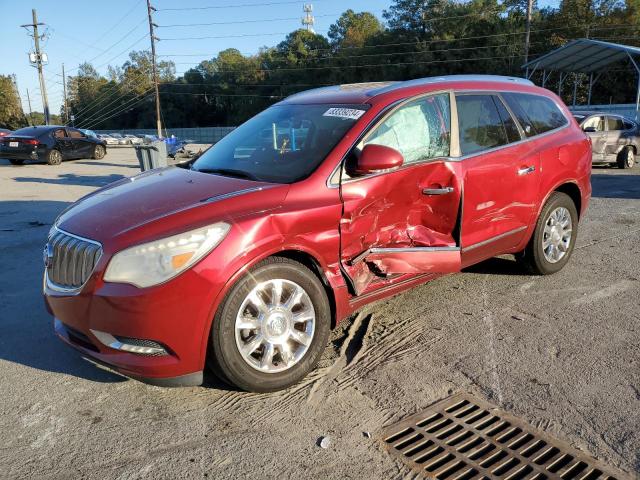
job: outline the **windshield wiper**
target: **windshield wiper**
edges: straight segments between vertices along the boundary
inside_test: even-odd
[[[218,174],[231,177],[247,179],[254,181],[261,181],[259,178],[252,174],[244,171],[232,169],[222,168],[204,168],[202,169],[193,169],[196,171],[204,173],[214,174]]]

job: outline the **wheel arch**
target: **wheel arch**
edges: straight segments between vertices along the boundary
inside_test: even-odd
[[[201,348],[201,360],[203,367],[206,362],[206,359],[209,354],[211,329],[213,328],[213,323],[217,310],[220,307],[226,296],[236,283],[253,268],[258,264],[268,258],[275,257],[287,258],[299,262],[310,270],[320,281],[325,291],[329,302],[331,314],[331,329],[335,328],[338,322],[338,311],[336,293],[329,280],[322,263],[315,254],[305,249],[294,246],[288,246],[283,249],[281,245],[280,248],[266,251],[261,254],[254,257],[232,275],[229,278],[224,287],[215,298],[209,316],[209,320],[203,332]]]
[[[312,254],[303,250],[293,249],[286,249],[270,255],[265,258],[274,257],[282,257],[299,262],[313,272],[318,278],[321,281],[329,302],[331,311],[331,327],[335,328],[337,321],[337,311],[335,294],[334,290],[331,286],[325,272],[320,263]]]
[[[576,183],[572,182],[567,182],[556,187],[549,195],[554,192],[559,192],[564,193],[570,197],[576,207],[578,217],[579,219],[581,215],[582,201],[582,195],[580,189]]]

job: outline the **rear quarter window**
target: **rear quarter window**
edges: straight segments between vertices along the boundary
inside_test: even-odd
[[[549,98],[540,95],[506,92],[502,95],[514,113],[524,130],[527,137],[531,137],[535,135],[544,133],[567,125],[568,121],[556,103]]]

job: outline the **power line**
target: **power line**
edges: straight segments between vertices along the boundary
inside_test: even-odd
[[[122,112],[126,110],[132,106],[131,102],[133,102],[139,99],[143,99],[149,96],[151,92],[152,88],[150,88],[145,91],[126,101],[121,105],[119,105],[99,116],[88,119],[78,123],[84,125],[92,125],[82,128],[90,128],[101,123],[107,119],[112,117],[118,114],[118,113],[113,114],[111,113],[117,111]],[[111,117],[107,115],[112,114]]]
[[[160,39],[163,41],[175,41],[194,40],[215,39],[234,38],[253,37],[270,36],[287,35],[293,32],[273,32],[269,33],[242,34],[232,35],[212,36],[190,37],[166,38]]]
[[[295,1],[266,2],[268,3],[256,3],[242,4],[222,6],[217,5],[215,6],[193,7],[172,8],[168,8],[158,9],[158,12],[165,11],[187,11],[202,10],[221,9],[240,8],[262,6],[287,5],[296,4],[300,4],[300,1],[293,0]],[[322,0],[315,0],[316,2]]]
[[[482,57],[455,59],[448,59],[429,61],[394,62],[390,63],[352,65],[346,65],[332,66],[334,65],[311,67],[292,67],[269,69],[254,69],[248,71],[252,72],[271,73],[281,71],[297,71],[312,70],[335,69],[360,68],[370,68],[396,66],[406,65],[431,64],[452,62],[473,61],[510,58],[514,58],[518,55],[513,55],[500,56]],[[246,73],[248,70],[219,70],[215,73]],[[187,72],[182,72],[183,74]]]
[[[153,92],[149,92],[149,93],[134,103],[126,106],[119,111],[114,113],[106,118],[102,118],[97,121],[89,126],[82,128],[92,129],[104,122],[114,117],[119,115],[124,112],[133,108],[145,100],[150,96],[151,96]]]

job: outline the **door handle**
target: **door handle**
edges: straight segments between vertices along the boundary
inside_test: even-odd
[[[518,169],[518,175],[523,176],[521,175],[526,175],[534,172],[536,168],[534,167],[536,166],[528,166],[530,167],[525,167]]]
[[[426,188],[422,190],[423,194],[431,196],[436,195],[442,195],[446,194],[451,193],[454,191],[454,187],[444,187],[442,188]]]

